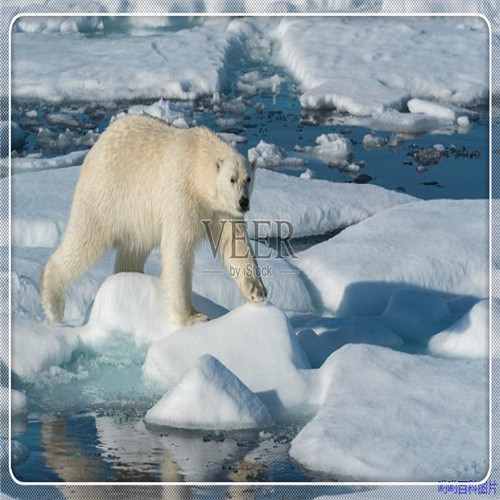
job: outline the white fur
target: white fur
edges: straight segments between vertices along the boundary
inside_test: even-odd
[[[142,272],[146,258],[154,247],[160,246],[162,257],[162,278],[167,295],[170,322],[176,326],[184,326],[207,318],[193,309],[191,301],[191,279],[194,247],[207,234],[201,220],[208,220],[216,236],[222,219],[244,220],[239,205],[240,198],[251,194],[254,170],[243,157],[206,128],[176,129],[156,119],[142,116],[129,116],[112,123],[87,155],[75,190],[70,216],[63,240],[47,263],[42,276],[42,304],[50,322],[62,321],[64,314],[64,289],[98,259],[109,248],[117,248],[115,272],[129,271]],[[237,224],[235,242],[232,224],[224,224],[221,237],[220,252],[226,264],[241,269],[237,279],[241,292],[248,300],[257,302],[265,299],[266,291],[258,275],[255,261],[243,225]],[[236,257],[231,253],[236,245]]]

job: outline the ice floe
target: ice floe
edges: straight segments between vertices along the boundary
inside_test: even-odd
[[[415,288],[423,291],[468,295],[480,298],[488,297],[488,203],[484,200],[431,200],[402,205],[380,213],[345,230],[333,238],[298,254],[294,262],[314,285],[325,308],[341,316],[382,314],[395,290],[403,288]]]
[[[230,20],[226,18],[214,18],[189,30],[172,31],[161,35],[126,37],[116,41],[101,37],[87,38],[73,38],[66,43],[64,52],[60,51],[60,37],[33,33],[15,33],[13,42],[16,52],[13,68],[13,94],[18,98],[44,99],[49,101],[80,100],[101,101],[123,99],[151,98],[163,96],[168,98],[191,99],[218,91],[228,50],[239,35],[236,30],[225,31]],[[191,65],[193,53],[197,55],[197,65]],[[45,71],[47,67],[52,68],[50,72]]]
[[[335,352],[322,367],[323,375],[332,377],[322,405],[317,414],[299,433],[292,442],[290,455],[307,468],[326,473],[340,480],[407,481],[480,481],[488,471],[488,365],[480,361],[443,360],[427,356],[406,354],[377,346],[348,345]]]
[[[180,381],[184,374],[195,366],[199,357],[205,354],[209,354],[216,358],[230,370],[252,391],[256,392],[272,413],[279,414],[283,407],[289,408],[302,404],[304,400],[306,385],[298,370],[310,367],[308,361],[295,336],[290,332],[286,316],[273,306],[247,304],[218,319],[174,332],[165,338],[152,343],[148,351],[144,367],[144,374],[147,380],[166,390],[170,389]]]
[[[410,97],[431,98],[444,102],[467,104],[486,99],[488,90],[487,43],[488,31],[485,24],[479,26],[464,19],[426,18],[378,18],[376,22],[369,18],[289,18],[282,20],[272,35],[280,43],[279,56],[282,63],[300,82],[302,92],[301,105],[308,108],[333,108],[356,115],[370,115],[391,108],[397,109]],[[450,49],[455,56],[450,56]]]
[[[214,357],[207,354],[200,357],[192,369],[186,373],[177,385],[162,398],[146,413],[145,421],[150,424],[188,429],[222,429],[227,430],[269,427],[272,423],[272,419],[268,411],[259,398],[246,387],[236,376]]]

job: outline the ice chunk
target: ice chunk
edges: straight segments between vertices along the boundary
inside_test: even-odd
[[[402,288],[417,288],[454,295],[460,294],[483,298],[488,297],[488,232],[487,228],[488,204],[483,200],[431,200],[402,205],[380,213],[345,230],[333,238],[298,254],[293,264],[302,270],[316,289],[325,308],[341,316],[381,314],[395,291]]]
[[[363,138],[363,146],[367,149],[375,148],[379,148],[384,146],[389,142],[386,138],[373,135],[374,134],[366,134]]]
[[[300,174],[300,178],[304,179],[309,180],[313,178],[313,173],[311,169],[307,168],[305,171]]]
[[[377,130],[408,134],[413,135],[425,133],[433,131],[443,127],[443,121],[436,117],[421,113],[404,113],[394,110],[389,110],[381,113],[374,114],[372,118],[368,120],[367,125],[371,128]]]
[[[407,104],[408,108],[411,113],[420,113],[435,117],[447,121],[454,122],[456,117],[455,112],[450,108],[434,102],[415,98],[410,100],[409,100]]]
[[[286,316],[273,306],[247,304],[220,318],[177,331],[163,339],[153,342],[147,353],[144,369],[146,379],[167,390],[172,388],[196,363],[198,358],[207,353],[217,358],[243,382],[251,391],[256,392],[272,413],[280,410],[280,406],[289,407],[301,404],[304,400],[305,383],[299,370],[310,366],[296,338],[289,329]]]
[[[489,299],[480,301],[471,308],[472,309],[455,323],[445,330],[431,338],[428,345],[430,353],[444,356],[452,357],[475,358],[488,358],[489,352]],[[491,299],[497,308],[499,303],[498,299]]]
[[[263,168],[273,168],[281,166],[284,156],[284,151],[276,145],[267,143],[262,140],[257,144],[257,146],[248,150],[248,159],[250,163],[255,163],[256,167]]]
[[[466,116],[459,116],[457,119],[457,123],[459,127],[464,128],[466,128],[470,126],[470,122],[468,117]]]
[[[220,429],[229,430],[267,427],[272,424],[272,419],[268,411],[259,398],[244,385],[241,380],[215,358],[207,354],[200,357],[194,366],[183,377],[180,382],[149,410],[145,417],[145,421],[150,424],[190,429]]]
[[[270,224],[262,224],[258,227],[260,237],[277,236],[279,232],[287,234],[285,225],[279,226],[279,221],[288,221],[293,226],[293,237],[299,237],[323,234],[354,224],[378,212],[399,204],[415,201],[413,197],[373,185],[362,185],[332,182],[313,179],[306,183],[301,179],[260,168],[255,175],[255,183],[250,206],[250,210],[245,219],[250,222],[247,226],[250,237],[256,237],[256,229],[251,220],[270,221]]]
[[[290,455],[307,468],[326,473],[340,480],[385,481],[478,481],[483,479],[488,469],[488,368],[486,362],[446,360],[420,355],[411,355],[376,346],[348,345],[335,352],[322,367],[321,372],[329,372],[331,379],[330,388],[318,413],[300,432],[292,442]]]
[[[306,151],[322,160],[326,163],[333,165],[338,165],[346,162],[352,157],[352,144],[350,140],[340,134],[334,133],[327,134],[323,134],[316,138],[316,146],[306,148]]]
[[[48,370],[51,366],[58,366],[69,361],[79,344],[78,330],[73,328],[57,327],[50,327],[42,323],[25,320],[16,320],[13,326],[12,343],[12,369],[18,376],[30,380],[41,372]]]
[[[248,73],[243,74],[237,82],[236,86],[239,91],[252,96],[260,91],[270,91],[274,94],[279,93],[280,86],[284,79],[276,74],[270,77],[264,77],[257,71],[253,71]]]
[[[228,133],[221,132],[217,133],[218,137],[222,139],[225,142],[230,144],[234,146],[235,145],[239,143],[243,143],[247,142],[247,141],[246,137],[236,134],[232,133]]]

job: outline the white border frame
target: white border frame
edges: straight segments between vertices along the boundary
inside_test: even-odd
[[[458,481],[384,481],[350,482],[346,481],[330,482],[210,482],[203,481],[185,482],[81,482],[26,482],[18,480],[12,471],[12,371],[12,303],[11,299],[12,237],[12,182],[11,127],[9,127],[9,277],[8,295],[9,299],[9,451],[9,474],[15,483],[22,486],[141,486],[236,486],[259,487],[288,486],[420,486],[434,486],[452,484],[480,485],[487,482],[492,472],[492,366],[491,335],[492,313],[491,309],[492,285],[492,130],[492,30],[490,22],[483,14],[475,13],[381,13],[359,12],[355,13],[343,12],[315,13],[253,13],[249,12],[207,13],[178,12],[154,13],[129,13],[125,12],[115,13],[104,12],[92,13],[71,12],[69,13],[19,13],[14,16],[9,25],[9,124],[12,116],[12,36],[14,23],[21,17],[239,17],[407,17],[473,17],[483,19],[488,29],[489,48],[488,52],[489,86],[488,98],[489,116],[488,131],[489,195],[488,199],[489,211],[489,246],[488,250],[489,270],[489,385],[489,420],[488,424],[489,460],[488,470],[484,478],[479,481],[464,482]]]

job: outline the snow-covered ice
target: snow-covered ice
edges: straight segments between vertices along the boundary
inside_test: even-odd
[[[264,224],[259,226],[260,237],[277,236],[279,231],[278,221],[288,221],[293,225],[293,237],[299,237],[324,234],[356,223],[378,212],[399,204],[416,200],[411,196],[385,189],[375,185],[363,185],[332,182],[312,179],[306,183],[301,179],[262,169],[257,171],[255,178],[254,192],[251,201],[250,211],[245,220],[273,221],[270,225]],[[255,228],[253,224],[248,224],[249,237],[255,237]],[[282,233],[286,230],[282,227]]]
[[[479,24],[472,20],[452,18],[379,18],[375,24],[370,18],[287,18],[282,20],[271,35],[280,43],[279,56],[282,63],[300,83],[302,92],[301,103],[304,107],[313,108],[329,107],[356,115],[369,115],[382,112],[388,108],[398,109],[409,97],[430,98],[440,101],[458,104],[469,104],[487,98],[488,86],[488,60],[487,56],[488,32],[486,24]]]
[[[166,390],[171,389],[196,363],[199,357],[205,354],[209,354],[215,357],[237,376],[250,390],[258,394],[272,413],[280,412],[283,406],[288,408],[303,404],[306,386],[299,370],[309,368],[309,363],[296,338],[290,330],[286,316],[273,306],[247,304],[213,321],[177,331],[163,339],[153,342],[149,348],[144,366],[144,374],[147,380]]]
[[[413,135],[421,134],[437,130],[447,125],[448,121],[434,116],[422,113],[403,113],[396,110],[389,110],[379,113],[374,113],[372,117],[367,120],[366,125],[375,130],[385,131]]]
[[[331,380],[323,405],[313,419],[303,428],[292,442],[290,455],[305,467],[330,474],[338,480],[389,481],[478,481],[483,479],[488,469],[488,371],[486,362],[437,359],[429,356],[405,354],[377,346],[349,345],[341,348],[330,357],[321,369]]]
[[[483,298],[488,297],[488,203],[484,200],[431,200],[401,205],[377,214],[372,217],[346,229],[335,237],[298,254],[293,264],[300,268],[316,289],[324,308],[342,316],[382,314],[392,294],[400,288],[413,288],[453,295],[460,294]]]
[[[193,368],[184,375],[180,382],[149,410],[145,417],[146,422],[150,424],[188,429],[220,429],[227,430],[269,427],[272,423],[272,419],[267,409],[256,395],[233,373],[214,357],[207,354],[200,357]]]
[[[471,358],[488,358],[489,354],[489,314],[490,300],[485,299],[480,301],[472,307],[470,311],[447,329],[439,333],[431,338],[428,345],[430,353],[448,357]],[[493,301],[498,304],[498,299],[490,299]]]
[[[163,96],[168,98],[191,99],[216,92],[222,83],[223,69],[227,54],[239,34],[235,29],[227,30],[230,20],[226,18],[214,18],[189,30],[172,31],[161,35],[107,38],[97,37],[90,38],[74,37],[67,41],[64,52],[60,51],[60,40],[59,36],[34,33],[15,33],[13,42],[16,54],[13,63],[13,95],[17,98],[32,98],[52,101],[77,100],[104,101],[122,99],[156,98]],[[193,54],[196,54],[197,65],[191,65]]]

